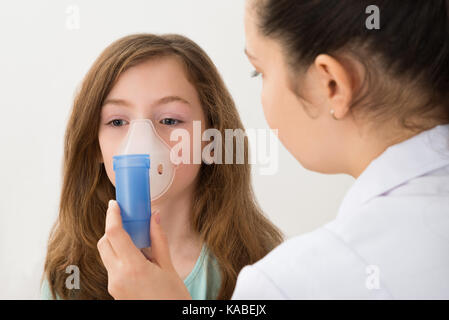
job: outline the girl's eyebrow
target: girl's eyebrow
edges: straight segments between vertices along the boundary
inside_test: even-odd
[[[172,95],[170,96],[166,96],[157,100],[153,102],[151,106],[154,107],[176,101],[179,102],[186,104],[190,106],[190,103],[185,99],[178,96]],[[121,106],[130,107],[134,104],[124,99],[109,98],[104,101],[103,106],[109,104],[110,104]]]

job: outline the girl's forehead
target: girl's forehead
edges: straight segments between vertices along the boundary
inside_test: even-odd
[[[185,69],[181,62],[174,58],[167,57],[153,59],[130,68],[121,74],[105,100],[103,106],[115,105],[116,106],[128,106],[133,103],[140,102],[157,106],[169,103],[192,105],[199,103],[198,94],[194,85],[188,80]]]
[[[165,87],[172,88],[179,90],[191,89],[187,77],[184,67],[178,59],[169,56],[169,57],[152,58],[129,68],[120,75],[111,91],[134,88],[146,90],[146,87],[150,85],[161,89]]]

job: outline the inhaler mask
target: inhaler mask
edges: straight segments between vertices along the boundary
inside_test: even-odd
[[[154,200],[162,196],[169,188],[173,181],[175,173],[175,166],[170,159],[170,148],[165,142],[157,133],[151,120],[147,119],[137,119],[130,122],[128,132],[118,151],[117,155],[144,154],[149,154],[150,158],[150,168],[149,172],[151,200]]]

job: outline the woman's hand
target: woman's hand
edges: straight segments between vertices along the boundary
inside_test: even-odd
[[[102,260],[108,272],[108,292],[116,299],[192,299],[182,280],[174,269],[170,256],[167,240],[159,222],[159,213],[155,213],[151,217],[150,229],[152,261],[148,260],[144,255],[134,244],[123,226],[119,207],[116,201],[110,200],[106,218],[105,235],[98,241],[97,246]]]

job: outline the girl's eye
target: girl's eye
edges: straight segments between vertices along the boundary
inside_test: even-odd
[[[122,122],[125,120],[119,119],[113,119],[115,120],[111,120],[107,125],[109,125],[113,127],[119,127],[123,125]]]
[[[251,77],[258,77],[261,73],[256,70],[255,70],[251,72]]]
[[[170,126],[178,124],[182,122],[182,121],[176,119],[170,118],[165,118],[161,120],[160,123],[166,125]]]

